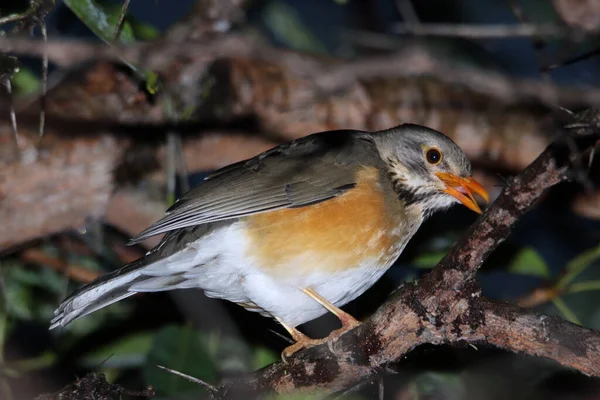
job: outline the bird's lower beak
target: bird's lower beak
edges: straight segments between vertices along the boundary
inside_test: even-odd
[[[470,209],[480,214],[482,213],[481,209],[474,198],[473,193],[484,199],[487,204],[489,201],[489,196],[486,190],[477,181],[470,177],[465,178],[449,173],[444,173],[440,172],[435,174],[436,176],[446,184],[446,188],[442,191],[457,199],[457,200]]]

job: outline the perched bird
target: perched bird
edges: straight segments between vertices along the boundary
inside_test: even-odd
[[[50,329],[66,325],[72,321],[139,292],[151,292],[199,287],[210,297],[225,299],[279,321],[296,342],[281,354],[286,357],[303,348],[324,341],[309,338],[295,328],[322,315],[328,310],[341,319],[342,327],[328,335],[330,341],[358,324],[353,317],[338,308],[359,296],[375,283],[394,262],[425,219],[431,214],[458,202],[481,214],[473,193],[488,201],[486,190],[471,177],[471,165],[464,153],[453,141],[441,133],[421,126],[406,124],[376,132],[346,130],[317,133],[276,147],[248,160],[236,163],[216,171],[175,203],[164,217],[131,241],[136,243],[157,234],[166,234],[160,243],[143,257],[82,287],[66,299],[56,310]]]

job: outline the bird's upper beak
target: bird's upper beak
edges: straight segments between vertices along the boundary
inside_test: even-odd
[[[442,191],[454,197],[464,205],[470,209],[480,214],[483,213],[482,212],[473,195],[473,193],[484,199],[487,204],[489,201],[489,196],[487,192],[477,181],[470,177],[465,178],[449,173],[438,172],[435,175],[446,184],[446,188]]]

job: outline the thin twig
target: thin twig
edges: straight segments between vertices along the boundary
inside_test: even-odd
[[[175,133],[175,149],[176,163],[177,173],[179,177],[180,191],[185,194],[190,189],[189,185],[188,172],[185,160],[183,142],[181,133]]]
[[[396,0],[395,3],[398,10],[404,21],[412,24],[416,24],[420,23],[418,15],[413,5],[411,0]]]
[[[14,145],[17,156],[21,159],[21,153],[19,139],[18,129],[17,125],[16,114],[14,106],[14,100],[12,94],[12,85],[10,79],[6,79],[5,84],[7,91],[8,95],[9,109],[11,124],[13,135]]]
[[[63,274],[70,279],[72,279],[77,282],[84,283],[89,283],[98,277],[100,273],[90,270],[84,266],[69,264],[68,262],[52,256],[42,250],[31,248],[24,251],[21,255],[21,259],[25,262],[33,263],[43,265]]]
[[[595,49],[571,58],[568,58],[562,61],[558,62],[554,64],[549,64],[542,69],[549,71],[555,69],[573,64],[587,59],[596,56],[600,55],[600,48]]]
[[[43,53],[42,62],[42,75],[41,80],[40,95],[39,134],[38,145],[40,144],[44,134],[45,124],[46,97],[47,89],[48,65],[48,50],[46,46]],[[47,30],[45,21],[42,17],[39,22],[40,31],[44,42],[46,45],[48,40],[47,35]]]
[[[117,41],[124,21],[130,2],[130,0],[125,0],[117,23],[113,37],[113,41]]]
[[[543,53],[542,49],[546,47],[547,43],[542,37],[536,34],[531,36],[530,39],[532,43],[533,49],[537,58],[538,68],[542,76],[542,79],[547,83],[551,83],[551,77],[549,73],[545,70],[544,66],[548,64],[546,60],[545,54]],[[527,24],[531,22],[516,0],[509,0],[509,5],[513,13],[518,20],[523,24]]]
[[[272,329],[268,329],[269,331],[286,342],[290,344],[294,344],[294,340]]]
[[[0,25],[7,23],[19,21],[28,18],[31,14],[28,9],[27,11],[21,14],[12,14],[5,17],[0,18]]]
[[[367,30],[355,29],[340,29],[340,32],[347,38],[355,44],[368,48],[390,51],[396,51],[402,47],[403,40],[396,35],[376,32],[372,32]]]
[[[177,173],[176,168],[176,153],[175,134],[172,130],[167,133],[166,160],[166,166],[165,170],[166,178],[167,206],[171,206],[175,202],[176,198],[176,177]]]
[[[569,30],[556,25],[552,25],[516,24],[512,25],[500,24],[496,25],[486,24],[456,24],[434,23],[420,23],[416,24],[406,23],[395,24],[391,31],[402,34],[409,34],[421,36],[438,36],[488,39],[493,38],[528,37],[565,37],[574,34]]]
[[[181,377],[186,379],[191,382],[200,385],[205,388],[205,389],[211,393],[215,393],[218,392],[217,388],[211,385],[210,384],[199,379],[183,373],[166,367],[161,365],[155,365],[159,368],[167,371],[173,374]]]
[[[531,22],[516,0],[509,0],[509,5],[513,13],[520,23],[524,25],[531,24]],[[538,50],[546,46],[546,41],[540,36],[536,34],[532,34],[530,39],[533,43],[535,49]]]

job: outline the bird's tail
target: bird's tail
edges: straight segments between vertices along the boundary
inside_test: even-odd
[[[137,292],[129,290],[131,286],[140,276],[140,264],[138,260],[116,271],[104,275],[92,282],[83,286],[77,290],[61,303],[55,311],[49,330],[61,326],[65,326],[75,320],[136,293]]]

